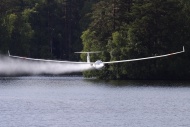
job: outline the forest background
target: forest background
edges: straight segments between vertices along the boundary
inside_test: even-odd
[[[91,62],[100,59],[106,61],[129,59],[165,54],[182,50],[182,46],[185,46],[186,52],[183,54],[167,58],[155,59],[143,61],[127,63],[122,63],[110,65],[106,65],[104,69],[100,71],[91,71],[82,73],[87,77],[95,77],[103,79],[178,79],[185,80],[190,79],[190,54],[189,50],[190,46],[190,0],[1,0],[0,5],[0,54],[7,54],[8,49],[14,55],[36,58],[80,61],[80,56],[73,53],[76,51],[102,51],[101,54],[91,56]],[[86,56],[81,54],[81,60],[86,61]]]

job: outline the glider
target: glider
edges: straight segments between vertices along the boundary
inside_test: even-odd
[[[47,62],[61,63],[74,64],[87,64],[91,66],[92,68],[100,70],[101,69],[106,65],[104,64],[111,64],[118,63],[127,62],[138,61],[152,59],[164,57],[168,57],[168,56],[180,54],[185,52],[185,49],[183,45],[183,50],[181,51],[176,52],[163,55],[154,56],[150,57],[139,58],[135,59],[122,60],[116,61],[104,62],[100,60],[98,60],[95,62],[91,62],[90,59],[90,54],[99,53],[101,52],[97,51],[99,52],[74,52],[77,53],[82,53],[87,54],[87,62],[81,62],[65,61],[49,60],[42,59],[38,59],[23,57],[10,55],[10,54],[9,50],[8,53],[9,57],[15,58],[28,60],[32,61]]]

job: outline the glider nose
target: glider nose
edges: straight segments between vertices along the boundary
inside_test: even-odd
[[[93,67],[97,69],[98,70],[102,69],[104,67],[104,63],[100,60],[96,61],[93,65]]]

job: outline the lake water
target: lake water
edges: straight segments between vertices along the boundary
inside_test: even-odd
[[[81,77],[13,77],[11,78],[0,78],[0,127],[190,127],[190,86],[190,82],[158,81],[128,81],[112,82],[100,81],[93,79],[85,79]]]

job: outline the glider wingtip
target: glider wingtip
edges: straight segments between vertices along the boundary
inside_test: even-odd
[[[185,47],[183,45],[183,52],[185,52]]]
[[[10,53],[8,49],[8,56],[10,56]]]

